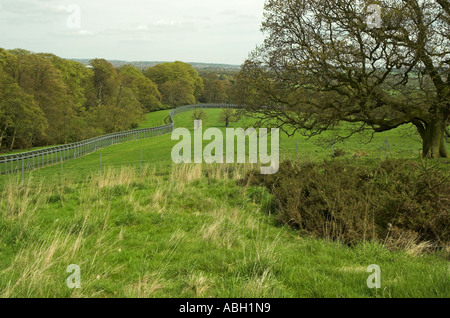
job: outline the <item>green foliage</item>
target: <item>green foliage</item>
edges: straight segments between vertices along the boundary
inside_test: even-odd
[[[112,64],[107,61],[103,59],[95,59],[90,62],[90,64],[93,68],[94,74],[93,80],[96,93],[97,101],[97,105],[100,105],[104,103],[108,103],[110,101],[109,98],[113,96],[118,87],[118,75],[116,70]]]
[[[136,128],[141,120],[143,119],[143,110],[138,100],[134,94],[132,89],[127,87],[120,87],[117,95],[113,97],[110,103],[100,105],[94,109],[92,113],[94,116],[94,121],[100,124],[103,131],[108,133]]]
[[[229,127],[230,122],[235,122],[239,119],[237,114],[235,110],[234,109],[224,108],[221,113],[220,116],[220,121],[224,122],[225,123],[225,127]]]
[[[203,81],[196,70],[191,65],[177,61],[176,62],[159,64],[146,70],[145,75],[151,80],[158,85],[158,88],[162,96],[162,102],[173,106],[177,106],[195,103],[201,96],[203,89]]]
[[[158,110],[162,108],[161,100],[162,98],[161,94],[158,90],[158,86],[146,77],[140,77],[136,79],[134,83],[138,98],[145,110],[149,112]]]
[[[348,153],[344,150],[339,148],[333,151],[332,156],[334,158],[345,156]]]
[[[194,108],[192,112],[192,116],[193,120],[205,120],[207,117],[207,112],[202,108]]]
[[[10,149],[72,142],[111,132],[136,128],[142,120],[144,111],[161,109],[161,97],[156,85],[144,76],[142,72],[131,66],[126,65],[117,70],[105,59],[95,59],[91,61],[91,69],[80,63],[63,59],[52,54],[36,54],[19,49],[9,51],[0,49],[0,57],[1,123],[0,149],[6,146]]]
[[[189,104],[195,104],[195,97],[192,93],[192,88],[188,81],[180,80],[175,80],[173,81],[168,81],[160,85],[159,87],[162,97],[163,102],[169,105],[178,106]]]
[[[158,90],[158,86],[148,78],[144,76],[144,74],[136,68],[130,65],[125,65],[118,69],[119,73],[123,75],[127,78],[128,86],[133,88],[134,92],[139,101],[145,110],[149,112],[159,110],[163,108],[161,102],[162,95]]]
[[[204,84],[204,89],[200,99],[201,102],[208,103],[234,103],[234,74],[211,72],[202,72],[201,74]]]
[[[30,147],[34,140],[43,136],[47,126],[47,122],[42,111],[36,104],[32,96],[24,92],[11,77],[0,69],[0,149],[5,139],[11,149],[16,145],[24,147]]]
[[[273,193],[279,221],[292,226],[305,233],[320,237],[354,244],[361,241],[376,240],[383,242],[395,242],[407,233],[412,241],[431,242],[433,246],[444,247],[450,243],[450,211],[448,207],[450,200],[450,176],[436,167],[420,166],[417,162],[398,160],[381,161],[376,167],[357,166],[337,161],[322,163],[310,163],[297,165],[285,161],[276,175],[263,176],[253,172],[246,177],[251,183],[264,185]]]

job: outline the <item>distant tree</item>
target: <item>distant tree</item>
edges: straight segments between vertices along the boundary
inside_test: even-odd
[[[89,62],[92,67],[93,67],[94,75],[93,81],[96,92],[97,104],[100,105],[106,102],[108,97],[112,96],[117,89],[118,85],[117,81],[118,75],[116,70],[113,65],[109,62],[103,59],[95,59]]]
[[[204,85],[204,89],[200,99],[201,102],[206,103],[234,103],[233,97],[234,84],[235,82],[234,77],[236,74],[236,72],[219,71],[203,71],[199,73],[203,80]]]
[[[142,120],[143,111],[140,104],[131,89],[124,87],[122,87],[119,94],[114,99],[114,103],[99,105],[96,109],[92,111],[93,119],[101,128],[104,133],[109,133],[137,128],[137,127]]]
[[[62,72],[54,66],[50,57],[44,54],[32,54],[23,50],[11,50],[11,56],[7,61],[4,69],[26,93],[33,96],[37,105],[43,111],[48,123],[46,133],[35,141],[39,144],[66,143],[68,132],[67,122],[76,115],[74,108],[74,100],[70,97],[68,87],[65,82]]]
[[[203,90],[203,82],[197,71],[191,66],[191,65],[178,61],[177,62],[160,64],[149,68],[145,71],[145,75],[151,80],[158,85],[158,88],[162,96],[162,102],[172,106],[177,106],[185,104],[194,104],[200,97]]]
[[[239,77],[239,94],[246,105],[246,114],[257,119],[260,125],[273,123],[289,133],[299,130],[310,136],[319,134],[346,121],[353,128],[341,140],[361,131],[378,132],[387,131],[406,124],[413,124],[422,138],[424,157],[449,157],[445,144],[444,135],[450,136],[448,128],[450,110],[450,6],[448,0],[405,0],[401,1],[333,0],[270,0],[266,2],[262,29],[267,36],[263,45],[255,50],[244,64]],[[374,3],[381,6],[381,25],[374,27],[368,22],[368,18],[371,13],[367,6]]]
[[[234,122],[238,120],[238,115],[237,115],[235,110],[228,108],[224,108],[221,113],[220,116],[220,121],[225,122],[225,127],[229,127],[229,123],[232,122]]]
[[[162,108],[161,101],[162,97],[160,92],[158,90],[158,86],[152,81],[148,78],[140,71],[136,68],[131,65],[124,65],[118,69],[118,72],[123,75],[128,77],[129,84],[128,86],[133,88],[137,97],[139,101],[147,112],[154,111]]]
[[[206,111],[202,108],[194,107],[192,114],[192,115],[193,120],[199,120],[197,121],[204,120],[207,118],[207,114]]]
[[[145,77],[140,77],[135,80],[134,84],[137,92],[138,99],[144,108],[148,112],[158,110],[162,107],[161,103],[162,99],[162,96],[158,89],[158,86],[149,79]]]
[[[13,79],[0,68],[0,150],[2,147],[6,138],[9,144],[9,149],[13,149],[18,144],[23,147],[28,147],[32,145],[35,139],[40,137],[44,134],[47,127],[47,122],[41,109],[36,105],[32,96],[25,93]]]
[[[88,82],[92,80],[92,70],[86,67],[81,63],[69,60],[63,59],[52,54],[41,54],[45,57],[51,61],[51,62],[60,72],[66,88],[65,106],[62,113],[63,117],[64,141],[66,143],[80,140],[84,134],[82,130],[85,126],[83,122],[85,119],[85,115],[87,100],[85,92],[89,84]]]
[[[168,81],[164,83],[159,86],[159,90],[162,96],[162,102],[168,105],[174,106],[178,106],[192,104],[196,102],[195,96],[193,94],[192,88],[190,84],[186,81],[180,80],[176,80],[172,81]]]
[[[145,77],[145,75],[138,69],[132,65],[128,64],[124,64],[126,65],[120,66],[121,67],[117,68],[117,72],[121,74],[125,74],[131,76],[135,78]]]
[[[9,148],[36,146],[66,143],[88,138],[107,132],[113,132],[135,128],[143,118],[144,110],[149,111],[160,108],[161,96],[156,85],[141,72],[132,66],[126,65],[116,70],[111,63],[103,59],[95,59],[90,62],[92,69],[80,63],[63,59],[52,54],[36,54],[22,49],[10,50],[0,49],[0,147],[7,145]],[[177,87],[175,90],[183,91]]]
[[[226,103],[228,99],[226,86],[227,82],[223,80],[216,79],[212,79],[206,78],[208,79],[204,79],[204,91],[203,95],[205,102],[214,103]]]

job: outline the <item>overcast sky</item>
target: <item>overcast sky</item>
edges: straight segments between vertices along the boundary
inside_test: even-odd
[[[240,64],[247,58],[249,52],[264,40],[259,28],[263,17],[264,0],[38,0],[0,0],[0,47],[8,49],[21,48],[36,52],[49,52],[65,58],[101,58],[134,61],[174,61]],[[77,12],[80,8],[78,25]]]

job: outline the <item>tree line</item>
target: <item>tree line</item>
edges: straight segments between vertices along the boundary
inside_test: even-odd
[[[232,102],[232,89],[234,85],[232,75],[205,72],[202,76],[190,65],[182,62],[165,63],[154,66],[142,71],[130,65],[124,65],[117,68],[104,59],[92,59],[88,67],[78,62],[64,59],[52,54],[42,53],[33,53],[22,49],[6,50],[0,48],[0,150],[9,150],[74,142],[103,134],[137,128],[148,112],[201,102],[210,103],[221,103]]]

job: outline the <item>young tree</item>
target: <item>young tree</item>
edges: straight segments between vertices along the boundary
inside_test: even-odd
[[[194,107],[192,114],[193,121],[194,120],[199,120],[197,121],[204,120],[207,118],[207,114],[205,110],[202,108],[200,108]],[[198,126],[197,129],[199,128]]]
[[[229,127],[229,123],[232,122],[234,122],[238,120],[238,117],[235,111],[235,110],[228,108],[224,108],[221,113],[220,116],[220,121],[224,121],[225,123],[225,127]]]
[[[422,138],[424,157],[449,157],[445,145],[444,136],[449,134],[448,126],[450,110],[450,6],[448,0],[429,0],[377,1],[381,9],[381,24],[377,27],[367,21],[372,13],[368,7],[374,1],[362,0],[291,0],[269,0],[266,4],[262,29],[267,35],[264,44],[255,50],[245,63],[239,78],[239,91],[246,105],[247,114],[258,119],[261,124],[275,121],[280,128],[290,133],[300,129],[309,135],[318,134],[343,122],[351,123],[353,128],[345,138],[359,131],[383,132],[407,124],[413,124]]]
[[[229,81],[210,78],[204,78],[204,88],[203,97],[206,102],[213,103],[226,103],[228,99],[227,90],[227,85],[230,85]]]

